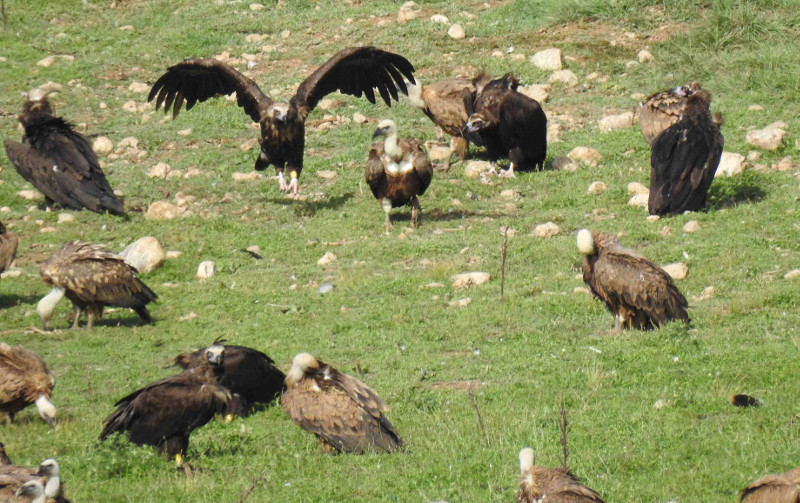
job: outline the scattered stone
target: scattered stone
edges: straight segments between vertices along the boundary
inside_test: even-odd
[[[183,214],[186,211],[167,201],[156,201],[150,205],[145,215],[145,218],[151,220],[166,220],[175,218]]]
[[[445,160],[451,156],[451,150],[449,147],[440,145],[435,145],[428,149],[428,157],[433,161],[441,161]]]
[[[18,196],[26,200],[33,201],[40,201],[44,199],[44,196],[40,192],[33,190],[22,190],[17,192]]]
[[[118,143],[115,150],[117,153],[121,153],[126,149],[131,149],[135,150],[138,149],[138,139],[134,137],[125,137]]]
[[[155,269],[164,263],[165,259],[165,255],[161,245],[156,238],[147,236],[140,238],[129,245],[119,254],[128,264],[136,268],[140,274],[145,274],[150,271]]]
[[[786,273],[782,278],[787,279],[800,278],[800,269],[795,269]]]
[[[549,95],[551,90],[551,86],[547,84],[532,84],[522,87],[518,88],[518,91],[523,94],[530,98],[535,100],[540,103],[544,103],[549,99]]]
[[[549,238],[556,235],[560,233],[560,229],[554,222],[549,221],[545,223],[537,225],[534,229],[533,232],[534,235],[541,238]]]
[[[696,220],[692,220],[683,225],[683,231],[687,233],[692,233],[698,231],[700,228],[699,224]]]
[[[480,174],[485,172],[489,170],[490,164],[488,161],[469,161],[465,167],[464,173],[467,178],[476,178],[480,177]]]
[[[641,194],[637,193],[632,196],[629,200],[627,204],[630,206],[648,207],[649,193],[645,194]]]
[[[729,177],[742,174],[745,170],[745,157],[740,154],[723,151],[717,170],[715,174],[715,178],[718,177],[725,176]]]
[[[587,294],[591,295],[591,292],[588,288],[584,287],[576,287],[574,288],[573,289],[573,293],[576,293]]]
[[[567,157],[584,165],[595,167],[597,166],[602,157],[597,150],[587,147],[579,146],[574,148],[568,153]]]
[[[788,133],[782,128],[778,126],[779,122],[768,126],[762,129],[754,130],[747,133],[746,138],[746,142],[758,148],[768,150],[774,150],[781,146]]]
[[[58,92],[62,90],[63,86],[61,84],[51,81],[49,81],[44,84],[38,87],[42,90],[49,94],[49,93]]]
[[[21,275],[22,271],[19,269],[13,268],[15,269],[8,269],[4,271],[4,272],[0,274],[0,278],[13,278],[17,277]]]
[[[131,100],[126,102],[122,105],[122,109],[126,111],[126,112],[133,113],[137,112],[137,105],[135,101]]]
[[[485,272],[468,272],[457,274],[451,277],[452,283],[452,288],[457,289],[465,289],[473,286],[477,286],[486,283],[490,280],[490,274]]]
[[[0,212],[5,213],[11,212],[11,208],[7,206],[2,206],[4,207],[0,208]]]
[[[453,24],[448,30],[448,36],[454,39],[459,40],[465,38],[465,32],[463,28],[460,24]]]
[[[58,216],[57,222],[60,224],[65,223],[71,223],[75,221],[75,218],[72,214],[68,213],[60,213]]]
[[[208,279],[216,275],[217,271],[215,263],[212,261],[204,261],[199,264],[196,275],[197,280],[203,280]]]
[[[332,170],[322,170],[317,172],[317,176],[322,179],[325,180],[330,180],[335,179],[337,175],[336,171]]]
[[[559,137],[563,129],[562,125],[554,122],[549,122],[547,125],[547,135],[546,139],[548,144],[558,142],[562,141]]]
[[[747,160],[751,162],[757,162],[761,160],[761,155],[759,152],[755,151],[749,151],[748,155],[747,156]]]
[[[260,11],[264,9],[266,7],[262,4],[256,3],[252,3],[249,5],[249,9],[252,11]]]
[[[183,176],[185,178],[190,178],[198,176],[202,174],[200,170],[196,167],[193,166],[188,168]]]
[[[259,173],[255,171],[245,173],[239,172],[235,172],[231,175],[233,180],[238,181],[250,181],[258,179]]]
[[[185,315],[179,317],[177,321],[181,322],[187,321],[198,318],[199,316],[196,312],[192,311],[191,311]]]
[[[468,297],[448,302],[448,306],[451,307],[465,307],[472,303],[472,299]]]
[[[556,48],[549,48],[535,53],[531,58],[531,63],[536,67],[543,70],[550,70],[554,71],[563,69],[561,49]]]
[[[185,129],[177,131],[178,136],[182,136],[186,137],[192,134],[192,129],[190,128],[186,128],[188,129]]]
[[[147,176],[150,178],[166,178],[171,170],[170,166],[166,163],[160,162],[155,165],[151,167],[149,171]]]
[[[576,75],[570,70],[557,70],[549,77],[548,81],[552,83],[561,83],[569,87],[575,87],[578,83],[578,79]]]
[[[113,143],[108,138],[104,136],[100,136],[95,139],[92,145],[92,147],[96,154],[101,155],[106,155],[112,152],[114,148]]]
[[[400,7],[397,18],[398,23],[405,23],[411,20],[416,19],[421,11],[420,10],[417,5],[415,1],[407,1]]]
[[[756,104],[753,104],[748,107],[749,112],[750,111],[763,111],[764,109],[764,107],[760,105]]]
[[[40,233],[49,233],[56,232],[57,230],[56,228],[52,227],[44,227],[40,229]]]
[[[318,103],[317,108],[323,111],[328,111],[345,106],[346,104],[345,102],[339,99],[331,98],[325,98]]]
[[[709,286],[704,289],[701,293],[701,294],[695,297],[696,302],[697,301],[701,301],[706,300],[714,296],[715,290],[713,286]]]
[[[500,197],[506,199],[515,200],[513,199],[517,199],[521,196],[520,195],[519,191],[515,189],[505,189],[507,190],[502,190],[500,193]]]
[[[671,263],[660,267],[675,280],[681,280],[687,277],[689,270],[687,264],[680,262],[675,263]]]
[[[661,217],[658,215],[649,215],[646,217],[646,221],[653,223],[659,221]]]
[[[182,255],[182,251],[172,250],[171,251],[167,251],[165,257],[168,260],[178,258]]]
[[[318,293],[323,294],[325,294],[331,292],[335,289],[335,287],[332,283],[326,282],[321,284],[318,288]]]
[[[596,181],[591,183],[587,191],[589,193],[594,195],[598,195],[603,193],[608,189],[605,183],[601,181]]]
[[[75,58],[71,55],[52,55],[39,60],[37,63],[38,66],[47,67],[51,66],[58,61],[62,61],[67,63],[71,63]]]
[[[631,127],[634,122],[634,115],[632,111],[627,111],[621,114],[611,115],[605,117],[599,121],[598,125],[600,130],[604,132]]]
[[[649,188],[641,183],[637,182],[630,182],[627,186],[627,191],[628,195],[643,194],[649,194]]]
[[[643,63],[650,62],[654,61],[654,56],[647,50],[640,50],[637,54],[637,59],[639,63]]]
[[[783,172],[785,171],[789,171],[794,168],[794,163],[790,157],[784,157],[776,165],[772,165],[772,169]]]
[[[554,170],[561,171],[567,171],[572,172],[577,170],[580,166],[574,160],[568,157],[563,156],[559,156],[552,160],[552,166]]]
[[[367,118],[362,114],[356,111],[353,115],[353,122],[356,124],[363,124],[367,122]]]
[[[337,260],[337,256],[331,252],[327,252],[317,261],[317,265],[322,266],[326,266],[336,261]]]
[[[498,59],[502,59],[505,57],[505,53],[503,51],[499,50],[495,50],[491,53],[491,57]]]
[[[664,399],[659,399],[654,403],[653,408],[656,409],[661,409],[666,407],[669,405],[669,401]]]
[[[440,14],[436,14],[431,16],[430,21],[440,24],[449,24],[449,19],[445,16]]]
[[[128,90],[133,92],[140,93],[148,93],[150,89],[150,85],[145,83],[137,82],[133,82],[128,86]]]

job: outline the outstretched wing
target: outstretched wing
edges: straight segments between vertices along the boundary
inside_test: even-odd
[[[202,102],[219,95],[226,95],[236,92],[238,105],[243,108],[253,121],[259,122],[273,101],[263,93],[255,82],[228,65],[212,58],[206,59],[188,59],[171,67],[154,84],[148,96],[148,101],[156,100],[156,110],[163,104],[165,113],[172,107],[173,117],[177,116],[185,102],[186,110],[190,110],[197,102]]]
[[[337,90],[343,93],[359,97],[364,94],[371,103],[376,103],[374,89],[376,89],[385,103],[390,106],[391,99],[398,100],[397,88],[405,94],[409,94],[403,77],[413,84],[415,81],[413,77],[414,67],[405,57],[370,46],[344,49],[335,55],[303,81],[292,101],[296,106],[301,117],[305,118],[310,110],[314,108],[322,97]]]

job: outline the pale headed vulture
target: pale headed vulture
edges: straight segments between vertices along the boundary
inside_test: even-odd
[[[114,404],[119,407],[106,418],[99,439],[103,440],[112,433],[128,431],[130,441],[138,445],[153,445],[169,457],[185,455],[189,442],[189,437],[192,431],[206,424],[218,413],[223,413],[231,396],[226,388],[219,385],[218,381],[224,373],[225,352],[223,346],[212,346],[206,351],[205,362],[178,374],[152,383],[124,397]]]
[[[42,321],[44,329],[48,329],[49,322],[52,317],[57,303],[66,295],[73,305],[75,310],[73,329],[78,327],[81,311],[87,311],[87,329],[92,330],[94,320],[102,317],[104,306],[118,306],[132,309],[147,323],[153,322],[145,305],[157,299],[157,295],[138,278],[138,271],[127,263],[119,256],[111,252],[102,246],[74,240],[65,244],[58,250],[41,266],[40,271],[43,281],[54,288],[37,304],[37,311]]]
[[[490,174],[497,173],[496,168],[497,160],[501,157],[507,157],[509,162],[508,169],[500,171],[499,176],[506,177],[514,177],[514,170],[527,171],[534,169],[542,170],[547,153],[547,118],[539,102],[517,91],[518,80],[507,74],[486,84],[481,91],[473,96],[464,93],[464,105],[470,115],[463,129],[467,132],[479,134],[489,156]]]
[[[583,229],[578,232],[577,239],[578,250],[584,255],[582,266],[583,279],[595,297],[603,302],[614,317],[616,330],[624,328],[653,329],[673,320],[682,320],[688,324],[690,320],[687,311],[688,303],[666,272],[638,253],[621,246],[616,236],[607,233]]]
[[[539,503],[543,502],[550,503],[606,503],[598,493],[582,484],[568,468],[547,468],[534,465],[534,451],[530,448],[524,448],[519,452],[520,468],[520,480],[517,495],[517,503]]]
[[[209,352],[223,348],[224,352],[224,359],[222,364],[224,371],[219,381],[220,385],[228,389],[232,395],[232,399],[229,404],[227,413],[245,416],[252,411],[254,403],[267,403],[271,401],[281,393],[285,387],[284,383],[285,377],[284,373],[274,366],[274,361],[265,354],[252,348],[242,346],[222,344],[222,341],[218,341],[207,348],[190,353],[182,353],[175,358],[175,364],[185,369],[192,369],[200,365],[205,365]]]
[[[255,170],[264,170],[270,165],[275,166],[281,192],[299,191],[298,178],[303,167],[305,121],[309,113],[325,95],[337,91],[358,97],[364,95],[372,103],[376,102],[375,89],[387,105],[398,99],[397,88],[407,95],[404,77],[413,83],[414,68],[408,60],[399,55],[373,47],[356,47],[340,51],[303,81],[289,103],[275,102],[262,92],[255,82],[229,66],[215,59],[188,59],[171,67],[154,83],[147,101],[156,100],[156,109],[163,104],[166,113],[171,107],[176,117],[185,101],[187,111],[197,104],[215,96],[236,93],[239,106],[261,127],[261,150],[255,164]],[[288,174],[290,181],[286,182],[284,172]]]
[[[281,399],[282,408],[296,424],[318,437],[325,452],[346,452],[359,454],[367,452],[392,452],[402,447],[402,441],[393,426],[383,414],[389,409],[373,389],[353,377],[339,372],[328,364],[317,360],[307,352],[296,355],[286,379],[287,389]]]
[[[16,255],[19,239],[16,233],[7,230],[5,226],[0,221],[0,273],[1,273],[10,267]]]
[[[645,98],[639,113],[639,120],[643,135],[647,144],[652,146],[654,141],[662,132],[681,119],[686,108],[688,97],[701,89],[699,83],[691,82],[681,86],[653,94]]]
[[[55,383],[55,378],[41,357],[30,351],[20,346],[12,346],[0,342],[0,415],[6,414],[12,422],[16,413],[31,404],[35,404],[40,416],[52,427],[56,425],[56,409],[50,400]]]
[[[779,475],[771,474],[758,479],[745,488],[740,491],[740,503],[800,503],[800,468],[795,468]]]
[[[74,130],[71,124],[59,117],[55,117],[46,95],[41,89],[34,89],[28,93],[22,113],[19,117],[25,131],[22,144],[9,140],[5,142],[6,153],[19,174],[45,195],[46,209],[50,211],[54,202],[66,208],[78,210],[86,208],[99,213],[106,211],[116,215],[125,215],[122,203],[117,199],[100,166],[96,155],[87,138]]]
[[[31,479],[19,486],[14,493],[14,496],[18,497],[27,498],[32,503],[45,503],[47,499],[44,486],[40,480],[36,479]],[[10,499],[6,501],[14,502],[14,499]],[[0,479],[0,484],[2,484],[2,479]]]
[[[708,192],[719,164],[723,150],[724,140],[719,127],[720,119],[713,121],[709,112],[710,94],[703,89],[693,93],[687,98],[686,107],[680,120],[662,132],[652,144],[651,161],[650,188],[648,207],[649,213],[655,215],[681,214],[685,211],[694,211],[702,208],[706,203]]]
[[[64,497],[60,474],[60,467],[58,463],[55,459],[50,458],[43,461],[39,466],[37,470],[31,468],[7,464],[0,465],[0,501],[17,501],[1,499],[6,494],[14,495],[14,491],[30,480],[36,480],[43,484],[42,490],[48,501],[54,501],[57,503],[69,503],[69,500]]]
[[[387,119],[380,122],[372,138],[384,136],[384,140],[371,145],[366,167],[365,178],[375,198],[379,200],[385,213],[385,225],[387,230],[391,227],[390,212],[391,208],[410,204],[412,208],[411,223],[413,227],[417,226],[421,211],[418,196],[424,194],[432,180],[433,168],[427,154],[423,151],[421,142],[411,138],[398,139],[397,125],[392,121]]]

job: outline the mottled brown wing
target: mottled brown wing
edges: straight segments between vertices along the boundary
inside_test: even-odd
[[[380,197],[377,191],[378,191],[385,178],[384,164],[381,158],[383,154],[384,145],[383,142],[376,142],[371,145],[365,171],[365,180],[370,187],[375,197]]]
[[[0,342],[0,403],[7,403],[16,399],[23,398],[30,403],[34,402],[39,395],[50,397],[55,380],[42,359],[34,353],[20,346],[12,346]]]
[[[0,223],[0,274],[9,267],[15,258],[19,240],[18,236],[14,233],[6,230],[2,223]]]
[[[471,80],[460,78],[453,78],[439,81],[423,87],[421,97],[426,106],[425,112],[431,119],[435,123],[451,136],[461,137],[463,125],[468,121],[468,116],[464,100],[464,89],[469,93],[474,93],[475,88]]]
[[[21,474],[4,474],[0,473],[0,501],[4,503],[30,503],[30,498],[15,495],[16,490],[22,485],[33,478],[33,472],[29,475]]]
[[[185,101],[187,112],[198,102],[203,102],[213,97],[230,94],[236,92],[238,105],[243,108],[253,121],[258,122],[265,116],[272,100],[263,93],[255,82],[228,65],[212,58],[205,59],[188,59],[169,68],[154,84],[148,96],[148,102],[156,98],[156,110],[163,104],[165,113],[172,107],[174,117],[178,115]]]
[[[399,55],[370,46],[344,49],[335,55],[303,81],[292,100],[303,119],[325,95],[337,91],[358,97],[364,94],[371,103],[375,103],[375,88],[385,103],[390,107],[391,99],[398,100],[397,88],[405,94],[409,94],[403,78],[415,84],[413,75],[414,67],[407,59]]]
[[[423,143],[418,140],[409,138],[401,140],[400,145],[405,151],[405,144],[413,155],[412,164],[419,180],[419,186],[418,195],[423,195],[429,186],[431,182],[434,171],[432,164],[427,154],[422,147]]]
[[[554,503],[605,503],[598,493],[587,487],[580,484],[567,484],[569,485],[559,487],[554,491],[547,492],[547,501]]]
[[[659,134],[680,120],[685,109],[687,101],[686,97],[673,95],[670,91],[663,91],[652,95],[644,100],[640,113],[639,120],[643,135],[648,145],[652,145]]]
[[[757,480],[744,489],[740,493],[740,501],[743,503],[796,503],[800,502],[800,488],[797,484],[791,483],[782,476],[776,475],[767,475]]]

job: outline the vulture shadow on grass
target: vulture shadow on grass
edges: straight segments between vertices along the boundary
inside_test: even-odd
[[[333,210],[338,209],[343,206],[354,196],[354,192],[346,192],[346,193],[317,200],[311,200],[299,201],[295,199],[287,199],[282,197],[278,198],[267,198],[266,202],[284,206],[291,206],[295,208],[295,214],[298,216],[314,216],[319,210]]]
[[[706,211],[711,209],[717,210],[738,205],[742,203],[752,203],[761,201],[768,195],[760,183],[756,174],[746,172],[740,175],[732,177],[722,177],[715,179],[710,188],[709,193],[709,202],[706,207]]]
[[[33,295],[29,295],[21,296],[13,294],[0,294],[0,309],[5,309],[14,307],[18,305],[31,305],[35,306],[38,301],[39,296]]]

